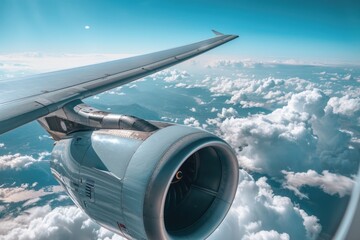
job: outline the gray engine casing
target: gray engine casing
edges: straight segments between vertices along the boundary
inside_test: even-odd
[[[125,130],[104,130],[76,132],[57,142],[52,153],[51,170],[54,176],[61,184],[74,202],[79,207],[95,221],[106,228],[128,238],[141,239],[205,239],[216,229],[228,212],[236,192],[238,180],[238,164],[235,154],[228,144],[219,138],[203,130],[177,125],[171,125],[150,133],[146,132]]]

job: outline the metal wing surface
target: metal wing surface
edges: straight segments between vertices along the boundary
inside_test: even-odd
[[[66,104],[72,101],[85,98],[138,79],[189,59],[236,38],[236,35],[217,35],[217,36],[203,41],[171,49],[143,55],[97,64],[52,72],[20,78],[6,79],[0,81],[0,134],[15,128],[26,123],[37,119],[61,108]]]

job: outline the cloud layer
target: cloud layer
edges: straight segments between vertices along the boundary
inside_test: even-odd
[[[294,191],[298,196],[303,197],[308,197],[300,192],[301,187],[306,186],[317,187],[322,189],[326,193],[333,195],[337,194],[341,197],[346,195],[350,195],[353,187],[355,183],[355,180],[338,174],[330,173],[329,171],[325,170],[320,174],[313,170],[309,170],[306,172],[301,172],[296,173],[283,170],[282,172],[285,176],[286,181],[284,182],[284,186],[289,189]]]
[[[74,206],[68,207],[59,207],[52,209],[48,206],[43,206],[41,207],[35,207],[28,210],[22,214],[14,218],[6,218],[0,220],[1,227],[0,230],[0,239],[5,240],[46,240],[50,239],[59,240],[67,239],[88,240],[118,240],[125,239],[101,227],[89,219],[81,210]]]
[[[280,176],[282,170],[298,172],[304,172],[310,169],[318,170],[329,169],[333,169],[340,170],[343,174],[357,173],[357,161],[360,157],[359,152],[353,146],[350,133],[340,129],[340,118],[330,110],[331,103],[326,95],[320,89],[314,89],[301,92],[292,96],[287,105],[268,114],[257,114],[244,118],[229,117],[217,122],[220,133],[232,146],[238,150],[238,157],[241,166],[250,170],[268,174],[271,176]]]
[[[240,177],[237,194],[233,206],[225,220],[210,239],[316,239],[324,227],[320,226],[321,221],[310,208],[301,205],[308,198],[306,191],[310,186],[315,191],[326,192],[328,197],[339,198],[350,195],[358,165],[360,140],[357,126],[360,124],[360,89],[355,84],[360,78],[356,72],[342,69],[340,73],[332,72],[336,69],[287,68],[296,62],[257,63],[250,61],[221,61],[211,65],[200,73],[171,69],[160,72],[130,85],[111,90],[95,97],[100,103],[103,98],[118,103],[122,99],[132,100],[133,93],[155,85],[163,91],[178,89],[179,95],[193,99],[180,115],[161,114],[163,120],[182,123],[190,126],[210,129],[230,143],[236,151],[240,165],[244,170],[240,170]],[[25,183],[19,186],[0,185],[0,200],[7,205],[0,205],[0,213],[5,212],[8,205],[21,203],[23,208],[19,210],[20,215],[8,215],[0,221],[0,239],[122,239],[93,222],[76,207],[62,206],[53,209],[49,206],[40,206],[42,197],[48,194],[45,188],[34,188]],[[28,71],[44,71],[43,63],[48,58],[46,68],[62,67],[72,63],[68,59],[74,58],[76,63],[80,63],[84,58],[95,59],[88,56],[81,57],[66,55],[56,60],[36,54],[21,55],[17,61],[10,61],[9,56],[0,56],[3,61],[0,69],[9,68],[8,74],[13,75]],[[43,159],[41,153],[37,158],[30,155],[8,153],[0,158],[0,170],[17,171],[26,168]],[[1,138],[0,148],[3,150],[10,145]],[[171,100],[172,95],[162,94],[164,102]],[[155,111],[161,111],[162,107],[157,103]],[[98,56],[98,59],[116,56]],[[253,177],[247,172],[257,172]],[[258,173],[265,174],[267,177],[260,177]],[[143,102],[142,95],[137,102]],[[155,98],[152,94],[148,101]],[[270,186],[275,182],[278,187]],[[206,93],[210,96],[200,95]]]
[[[27,168],[33,164],[41,161],[46,157],[50,155],[50,153],[48,152],[40,152],[42,153],[38,153],[39,156],[36,160],[33,156],[25,155],[21,155],[20,153],[5,155],[0,156],[0,170],[12,169],[19,170],[26,168]]]
[[[30,187],[30,185],[25,183],[26,184],[21,184],[20,186],[14,187],[4,187],[2,184],[0,187],[0,201],[4,202],[5,203],[11,203],[22,202],[28,200],[35,199],[44,196],[63,191],[62,187],[58,186],[48,186],[44,189],[35,190],[32,188],[36,186],[36,184],[32,184]]]
[[[239,170],[240,178],[237,193],[231,209],[221,226],[216,231],[210,239],[238,239],[243,235],[242,239],[316,239],[321,230],[317,217],[309,215],[303,210],[293,203],[290,198],[274,194],[272,188],[267,182],[267,177],[262,177],[256,180],[244,170]]]

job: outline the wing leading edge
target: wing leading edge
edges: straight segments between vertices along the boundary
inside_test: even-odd
[[[130,82],[174,65],[194,57],[234,39],[239,36],[233,35],[217,35],[217,36],[203,41],[171,49],[129,58],[81,67],[52,72],[21,78],[15,78],[0,81],[0,134],[37,119],[61,108],[66,104],[75,100],[82,99]]]

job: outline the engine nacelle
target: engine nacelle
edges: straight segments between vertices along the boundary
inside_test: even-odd
[[[238,180],[238,165],[236,157],[232,149],[221,139],[207,132],[198,129],[176,125],[172,125],[160,128],[153,132],[146,132],[130,130],[101,130],[76,132],[57,142],[52,153],[51,169],[53,174],[65,189],[74,202],[98,223],[108,229],[128,238],[143,239],[205,239],[217,228],[227,213],[235,196]]]

